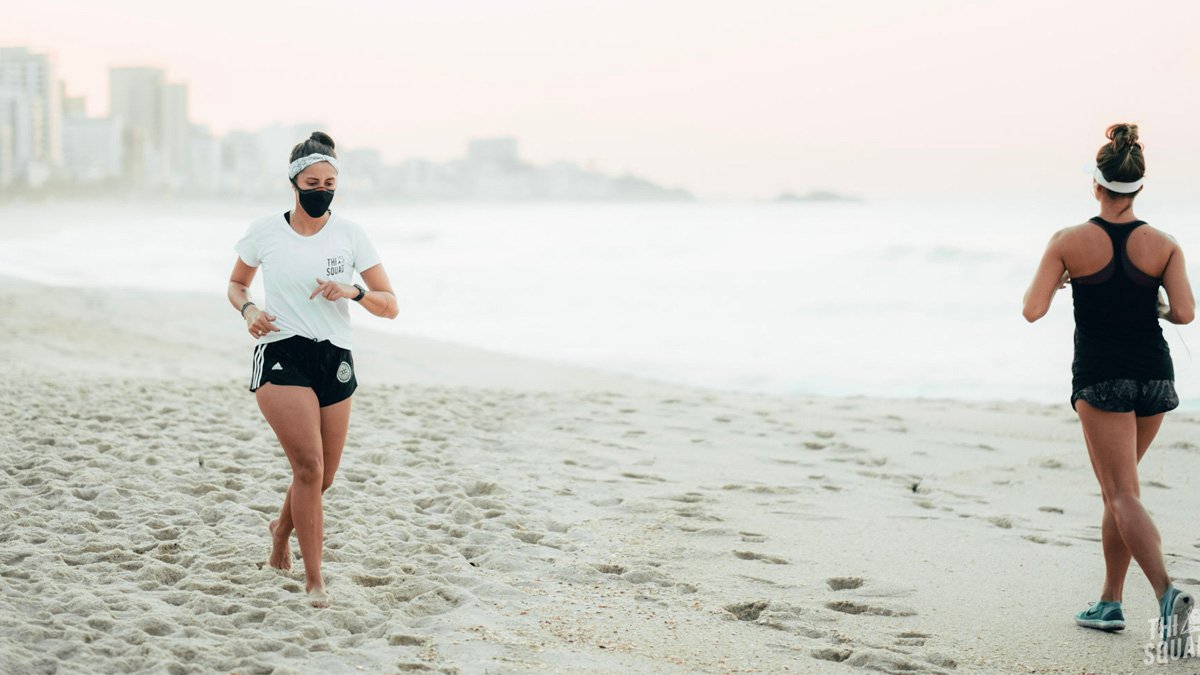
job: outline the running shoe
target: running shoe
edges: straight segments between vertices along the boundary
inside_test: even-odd
[[[1194,600],[1190,594],[1171,585],[1160,599],[1160,625],[1162,640],[1167,646],[1167,654],[1174,657],[1182,656],[1190,630],[1190,614],[1194,606]]]
[[[1075,618],[1077,625],[1107,631],[1121,630],[1125,628],[1125,622],[1120,602],[1110,601],[1099,601],[1090,604],[1089,608],[1076,614]]]

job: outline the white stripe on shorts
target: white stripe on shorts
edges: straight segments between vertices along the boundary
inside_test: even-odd
[[[250,386],[251,390],[255,390],[260,386],[264,354],[265,349],[267,345],[265,343],[257,346],[254,355],[251,381]]]
[[[252,364],[251,375],[248,387],[253,390],[255,378],[257,370],[257,361],[259,345],[256,345],[252,353]]]

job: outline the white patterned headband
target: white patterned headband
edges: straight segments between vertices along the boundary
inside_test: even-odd
[[[1126,182],[1110,181],[1105,178],[1098,164],[1094,169],[1093,176],[1096,182],[1114,192],[1125,194],[1136,192],[1142,185],[1144,179],[1140,179],[1130,182]]]
[[[335,157],[328,155],[318,153],[314,153],[297,159],[289,164],[289,179],[293,179],[302,171],[312,165],[321,162],[329,162],[340,174],[340,169],[338,161]]]

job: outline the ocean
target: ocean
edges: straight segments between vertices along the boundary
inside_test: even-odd
[[[840,203],[498,204],[342,205],[341,214],[364,225],[381,254],[400,301],[400,316],[392,323],[356,311],[356,324],[493,350],[698,386],[773,393],[1067,402],[1069,393],[1072,328],[1070,289],[1060,291],[1048,316],[1031,326],[1020,315],[1022,296],[1052,231],[1096,215],[1097,205],[1082,198],[1073,202],[990,205],[885,202]],[[164,203],[38,204],[0,207],[0,263],[5,274],[63,286],[147,288],[207,292],[222,303],[235,256],[232,247],[250,222],[289,205],[279,204]],[[1185,408],[1200,408],[1200,373],[1190,352],[1200,341],[1193,327],[1164,324]],[[1197,212],[1170,211],[1139,203],[1139,216],[1186,241]],[[263,297],[260,278],[253,293]]]

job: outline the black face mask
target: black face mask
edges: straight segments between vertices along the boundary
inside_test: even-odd
[[[334,196],[334,190],[308,189],[310,190],[300,189],[293,180],[299,195],[299,202],[301,206],[308,215],[313,218],[318,218],[324,215],[328,210]]]

